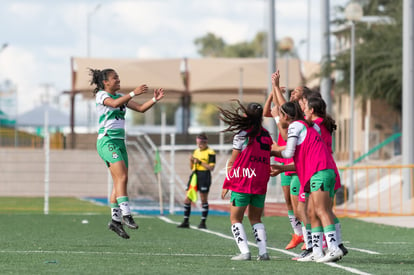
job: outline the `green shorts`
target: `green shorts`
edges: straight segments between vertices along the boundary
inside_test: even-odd
[[[310,192],[314,192],[320,189],[323,191],[325,191],[329,192],[329,197],[333,198],[335,194],[334,190],[335,182],[336,175],[333,169],[325,169],[327,170],[323,170],[319,171],[312,176],[310,180]]]
[[[127,168],[128,166],[128,157],[124,139],[111,139],[105,136],[97,141],[97,150],[99,155],[104,161],[109,168],[110,163],[114,163],[120,161],[124,161],[125,164]]]
[[[266,195],[264,194],[261,195],[257,194],[248,194],[244,193],[232,192],[231,194],[231,198],[230,200],[233,206],[240,207],[251,205],[260,208],[264,208]]]
[[[292,176],[290,175],[285,175],[285,173],[282,173],[281,176],[281,186],[289,186],[291,183]]]
[[[292,174],[291,178],[290,190],[290,194],[293,195],[298,196],[299,194],[300,186],[300,182],[298,177],[297,174]]]

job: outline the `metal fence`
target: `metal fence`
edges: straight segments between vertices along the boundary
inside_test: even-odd
[[[343,203],[335,207],[336,212],[344,216],[378,216],[401,215],[414,215],[414,204],[413,173],[414,165],[377,165],[373,166],[339,167],[343,187]],[[409,172],[409,182],[404,182],[404,172]],[[406,193],[408,189],[409,194]]]
[[[51,136],[51,149],[47,158],[42,137],[35,135],[17,133],[12,129],[1,130],[0,137],[0,156],[2,160],[0,164],[0,196],[43,196],[45,191],[45,181],[48,180],[50,185],[50,196],[101,197],[107,197],[111,187],[111,181],[104,163],[99,157],[95,149],[81,150],[68,150],[63,147],[64,139],[58,134]],[[351,167],[339,167],[343,187],[337,192],[335,204],[335,212],[342,216],[414,215],[414,200],[413,171],[414,165],[381,165],[363,166],[359,165]],[[128,190],[132,200],[143,200],[156,207],[160,207],[172,212],[177,205],[180,207],[185,195],[185,190],[188,178],[191,172],[188,166],[188,157],[195,148],[195,145],[175,145],[173,135],[170,139],[171,143],[160,147],[156,146],[148,136],[143,134],[128,139],[127,143],[130,161]],[[210,146],[217,151],[217,161],[216,168],[213,172],[213,182],[209,198],[212,203],[225,203],[220,198],[221,188],[225,175],[225,164],[231,153],[231,146],[215,145]],[[284,199],[278,176],[270,179],[267,197],[268,202],[284,203]],[[159,178],[154,172],[155,153],[159,149],[162,168]],[[409,170],[409,182],[403,183],[403,174]],[[92,144],[93,140],[84,141]],[[406,190],[410,190],[408,195]]]

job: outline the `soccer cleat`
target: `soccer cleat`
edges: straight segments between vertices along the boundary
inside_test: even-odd
[[[303,238],[303,236],[295,235],[297,234],[292,234],[292,238],[288,245],[284,248],[287,250],[294,248],[304,241]]]
[[[199,229],[207,229],[205,221],[201,221],[199,225],[198,226]]]
[[[108,224],[108,228],[113,231],[119,236],[125,239],[129,239],[130,237],[123,228],[123,227],[121,223],[122,222],[118,222],[113,220]]]
[[[318,262],[323,262],[321,263],[330,262],[338,261],[343,258],[343,253],[341,249],[338,247],[335,248],[330,250],[329,250],[324,257],[321,258],[316,260]]]
[[[306,250],[306,243],[304,243],[301,248],[301,250]]]
[[[231,260],[240,261],[246,261],[251,260],[251,253],[249,252],[247,253],[242,253],[231,258]]]
[[[189,228],[189,222],[188,221],[183,221],[179,226],[178,224],[177,228]]]
[[[347,255],[348,253],[348,251],[346,247],[341,243],[338,247],[342,250],[343,254],[343,256]]]
[[[131,215],[125,215],[127,216],[123,216],[123,221],[126,226],[131,229],[138,229],[139,226],[137,225]]]
[[[305,249],[304,252],[303,250],[301,254],[296,257],[292,258],[292,260],[297,260],[301,258],[303,258],[307,256],[312,253],[312,248],[308,249]]]
[[[317,261],[321,259],[325,257],[324,256],[323,254],[318,254],[311,252],[313,253],[311,253],[306,256],[302,258],[297,259],[298,262],[312,262],[314,261],[319,262]]]
[[[266,261],[270,260],[270,258],[268,254],[269,253],[265,253],[261,255],[258,255],[257,260],[258,261]]]

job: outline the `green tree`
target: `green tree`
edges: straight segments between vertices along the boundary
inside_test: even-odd
[[[214,34],[209,32],[205,36],[197,38],[193,41],[198,48],[198,52],[201,56],[208,57],[218,57],[223,56],[225,46],[225,42],[222,38],[218,37]]]
[[[201,109],[200,110],[200,113],[197,119],[197,120],[201,125],[208,126],[214,126],[219,124],[219,119],[217,105],[209,103],[199,103],[201,104],[197,104],[197,108]]]
[[[380,98],[384,100],[397,110],[401,111],[402,79],[402,0],[391,1],[381,0],[366,1],[363,7],[364,12],[364,16],[374,16],[378,19],[373,23],[359,22],[356,25],[356,41],[358,41],[355,46],[355,93],[364,98]],[[337,82],[338,87],[345,92],[349,91],[350,63],[350,50],[338,55],[334,63],[334,67],[341,72],[343,77]],[[344,24],[347,20],[341,19],[335,20],[337,25]],[[340,12],[344,10],[344,7],[339,7]],[[349,36],[349,30],[346,30]]]
[[[224,40],[220,37],[212,33],[208,33],[201,37],[195,39],[194,42],[197,48],[200,55],[204,57],[240,57],[244,58],[251,57],[263,57],[267,55],[267,33],[262,31],[257,33],[252,41],[247,41],[231,44],[226,44]],[[276,45],[277,52],[276,53],[278,57],[284,54],[283,50],[279,50]],[[296,52],[293,48],[290,54],[293,57],[298,57]]]

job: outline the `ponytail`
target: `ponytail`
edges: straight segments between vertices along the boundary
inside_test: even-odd
[[[108,79],[108,74],[114,72],[116,72],[112,69],[103,69],[105,70],[93,69],[89,68],[90,73],[88,74],[92,77],[90,81],[90,85],[95,85],[95,87],[93,91],[93,93],[95,96],[97,92],[101,90],[104,90],[104,85],[103,81]]]

